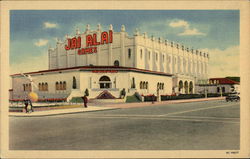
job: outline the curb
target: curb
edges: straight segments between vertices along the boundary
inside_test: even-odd
[[[122,108],[113,108],[109,109],[105,109],[95,110],[85,111],[71,112],[66,112],[51,114],[47,114],[41,115],[43,114],[39,115],[21,115],[23,114],[17,115],[13,115],[9,114],[9,117],[36,117],[51,116],[55,116],[69,114],[71,114],[84,113],[91,112],[104,111],[109,110],[113,110],[120,109]]]

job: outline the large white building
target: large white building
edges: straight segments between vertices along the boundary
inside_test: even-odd
[[[72,95],[72,91],[82,94],[88,89],[90,98],[104,98],[107,96],[116,98],[120,97],[121,90],[125,88],[127,95],[131,95],[137,92],[144,95],[151,94],[194,93],[195,84],[201,81],[207,81],[208,67],[208,54],[184,45],[152,36],[148,37],[146,33],[140,33],[137,29],[131,37],[125,30],[125,26],[122,25],[120,32],[114,32],[111,24],[108,31],[103,31],[99,24],[96,30],[92,31],[89,25],[87,25],[85,32],[81,33],[78,28],[75,35],[71,37],[67,36],[64,40],[57,40],[56,48],[49,48],[48,55],[49,66],[48,70],[24,73],[28,78],[21,74],[16,74],[12,75],[13,99],[22,99],[26,94],[32,90],[38,94],[40,99],[59,98],[67,98]],[[30,85],[32,80],[35,86]]]

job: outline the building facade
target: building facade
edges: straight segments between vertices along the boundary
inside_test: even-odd
[[[22,98],[24,93],[30,91],[37,91],[39,98],[68,97],[73,90],[78,89],[82,94],[87,88],[91,98],[96,98],[105,90],[112,94],[114,97],[119,98],[120,92],[124,88],[129,95],[137,92],[140,94],[165,94],[180,93],[185,94],[194,93],[196,84],[201,81],[207,81],[208,73],[208,66],[209,54],[177,43],[160,38],[148,37],[146,33],[140,33],[136,30],[133,36],[129,36],[125,29],[124,25],[121,26],[120,32],[114,32],[111,24],[108,31],[103,31],[101,25],[98,25],[96,30],[92,31],[87,24],[86,29],[82,34],[77,28],[75,35],[70,37],[66,35],[65,40],[57,40],[55,48],[48,48],[48,56],[49,66],[48,70],[26,73],[24,74],[30,76],[34,82],[34,87],[30,85],[30,80],[20,74],[12,75],[13,83],[13,98]],[[77,88],[72,88],[73,82],[73,77],[76,82]]]

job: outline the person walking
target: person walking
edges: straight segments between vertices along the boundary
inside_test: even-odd
[[[30,107],[30,111],[33,112],[34,112],[32,103],[30,99],[28,99],[29,101]]]
[[[34,112],[32,103],[30,99],[26,98],[24,100],[25,110],[26,114],[27,113],[31,111],[32,112]],[[28,111],[28,107],[30,104],[30,111]]]
[[[83,98],[84,106],[86,109],[87,107],[88,99],[86,95],[85,94]]]
[[[154,104],[155,98],[156,100],[154,93],[152,96],[152,104]]]
[[[28,113],[28,108],[29,102],[27,98],[25,98],[23,102],[24,102],[25,107],[23,108],[25,108],[25,112]]]

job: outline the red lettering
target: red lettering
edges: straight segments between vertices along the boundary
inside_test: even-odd
[[[97,47],[94,47],[94,53],[97,53]]]
[[[113,37],[113,31],[111,30],[109,30],[109,43],[112,43]]]
[[[68,45],[65,45],[65,50],[70,50],[71,46],[71,39],[68,39]]]
[[[97,42],[97,36],[94,32],[93,37],[93,45],[100,45],[100,42]]]
[[[92,51],[93,48],[89,48],[89,54],[93,53],[93,49]]]
[[[77,46],[75,47],[80,48],[81,48],[81,38],[80,35],[77,39]]]
[[[92,36],[91,35],[87,35],[86,38],[86,47],[94,45],[92,43],[93,39],[92,41]]]
[[[106,32],[102,32],[101,35],[101,44],[104,44],[104,41],[107,45],[108,41],[108,33]]]
[[[72,38],[71,43],[71,49],[76,49],[77,44],[75,43],[77,43],[77,39],[76,38]]]

